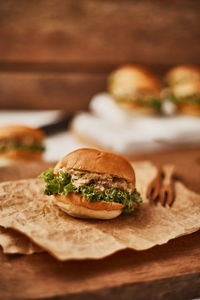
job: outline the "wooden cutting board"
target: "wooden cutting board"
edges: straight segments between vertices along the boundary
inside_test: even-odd
[[[0,299],[89,299],[190,299],[200,297],[200,231],[196,233],[173,240],[164,245],[155,247],[145,251],[124,250],[100,260],[88,260],[60,262],[55,259],[46,253],[35,254],[30,256],[16,255],[5,255],[0,251]],[[176,176],[184,182],[188,188],[192,189],[200,193],[200,148],[185,150],[178,150],[153,154],[138,155],[131,158],[135,160],[140,160],[149,159],[159,165],[170,162],[176,164]],[[21,165],[0,169],[0,181],[23,178],[29,178],[37,176],[42,170],[49,166],[49,164],[39,165],[32,164],[29,168]]]

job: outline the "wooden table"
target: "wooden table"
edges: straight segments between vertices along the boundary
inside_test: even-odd
[[[119,65],[128,63],[141,64],[153,70],[157,75],[162,76],[171,67],[178,64],[191,64],[200,65],[200,47],[199,36],[200,20],[199,16],[200,0],[189,0],[157,1],[147,0],[137,1],[123,0],[119,1],[95,0],[67,0],[63,1],[55,0],[48,1],[44,0],[36,1],[17,0],[21,3],[17,5],[15,0],[0,1],[0,93],[1,97],[0,108],[7,109],[65,109],[68,113],[87,108],[91,97],[96,93],[107,90],[107,78],[109,73]]]
[[[200,296],[200,231],[193,234],[173,240],[164,245],[155,247],[151,249],[144,251],[123,250],[104,259],[98,260],[89,260],[60,262],[55,259],[46,253],[35,254],[30,256],[16,255],[5,255],[0,253],[0,299],[39,299],[43,298],[48,299],[154,299],[191,299]],[[154,154],[148,154],[132,157],[136,160],[149,159],[159,164],[171,162],[176,164],[177,172],[177,176],[190,188],[200,193],[200,148],[185,150],[177,150]],[[9,176],[1,172],[0,176],[0,180],[7,180]],[[15,174],[19,178],[23,176],[17,168]],[[37,174],[35,169],[32,174],[27,175],[30,177]]]

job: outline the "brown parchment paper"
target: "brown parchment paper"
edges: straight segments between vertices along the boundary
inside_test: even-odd
[[[0,244],[2,248],[4,253],[9,254],[17,254],[15,253],[22,254],[31,254],[41,252],[43,251],[40,247],[35,244],[27,237],[23,234],[15,231],[15,230],[8,228],[4,228],[0,226]]]
[[[31,178],[35,178],[44,170],[57,164],[52,162],[51,163],[43,162],[25,162],[15,163],[10,161],[0,160],[0,182],[11,180],[15,180]],[[0,245],[2,248],[4,253],[11,254],[17,253],[20,254],[30,254],[44,251],[32,242],[29,238],[22,234],[12,229],[4,228],[0,226]]]
[[[119,250],[126,248],[132,248],[138,250],[142,250],[150,248],[158,244],[163,244],[173,238],[197,231],[200,227],[200,196],[188,190],[179,182],[175,184],[176,196],[175,202],[172,208],[164,208],[159,204],[156,206],[150,205],[145,198],[145,194],[148,183],[152,180],[156,173],[156,168],[150,163],[144,162],[135,164],[137,187],[144,199],[144,202],[139,210],[130,215],[122,215],[116,219],[107,221],[98,220],[84,220],[72,218],[61,211],[52,202],[50,197],[45,196],[42,194],[44,183],[38,179],[7,182],[0,184],[0,225],[16,229],[29,237],[37,244],[60,260],[91,258],[102,258]]]

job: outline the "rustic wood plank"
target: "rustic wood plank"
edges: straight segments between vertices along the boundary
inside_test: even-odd
[[[54,109],[59,108],[68,110],[69,112],[87,108],[91,96],[97,92],[105,90],[107,76],[110,71],[118,65],[124,63],[131,63],[144,64],[148,67],[153,67],[158,75],[162,75],[172,64],[185,63],[200,64],[200,49],[199,36],[200,21],[199,16],[200,2],[195,0],[171,1],[122,1],[89,0],[81,1],[66,0],[61,2],[57,0],[49,0],[33,1],[19,0],[16,6],[14,0],[8,0],[0,2],[0,91],[1,95],[0,108],[9,109],[23,109],[27,108],[38,109]]]
[[[3,73],[14,73],[12,72],[19,73],[81,73],[98,74],[102,74],[107,75],[111,72],[116,68],[119,67],[119,63],[114,63],[82,62],[77,63],[75,62],[61,62],[63,63],[49,61],[47,62],[41,62],[19,61],[0,61],[0,72]],[[152,71],[156,75],[161,78],[168,70],[170,68],[175,66],[171,64],[167,65],[159,64],[153,63],[155,64],[145,64],[144,66]],[[131,61],[128,62],[131,63]]]
[[[78,300],[87,299],[91,300],[96,299],[105,299],[110,300],[117,299],[121,300],[122,299],[130,300],[135,299],[143,300],[150,299],[155,299],[170,300],[168,299],[183,300],[193,299],[199,296],[200,277],[200,273],[187,276],[187,275],[174,278],[153,281],[151,282],[142,282],[138,284],[128,284],[118,287],[104,288],[100,290],[96,291],[85,292],[80,294],[70,294],[59,297],[59,300],[69,299]],[[196,282],[195,286],[194,287],[193,282]]]
[[[65,295],[75,294],[83,297],[84,293],[95,295],[97,298],[106,288],[111,295],[115,294],[114,287],[118,289],[118,294],[116,299],[132,299],[130,293],[128,298],[123,298],[126,290],[132,286],[138,294],[133,293],[134,299],[145,299],[148,292],[154,293],[151,299],[155,299],[158,292],[157,286],[161,295],[170,295],[174,297],[179,290],[179,299],[185,299],[186,295],[190,298],[193,296],[200,296],[199,286],[200,262],[200,232],[171,241],[167,244],[162,246],[158,246],[146,251],[138,251],[125,250],[104,259],[98,260],[90,260],[59,262],[46,253],[37,254],[29,256],[13,255],[4,255],[0,252],[0,264],[1,268],[0,279],[0,291],[2,299],[16,298],[20,299],[48,297],[54,297],[60,295]],[[170,287],[171,281],[175,284],[177,291]],[[187,275],[187,283],[180,277]],[[138,289],[145,286],[149,286],[148,290]],[[163,279],[160,284],[156,281]]]
[[[13,62],[0,62],[0,92],[1,96],[0,105],[0,109],[64,109],[70,112],[87,108],[92,96],[99,92],[103,92],[107,90],[107,80],[109,73],[118,66],[114,64],[101,64],[83,63],[79,64],[75,63],[57,63]],[[150,65],[149,67],[160,79],[169,67],[158,65]]]
[[[100,260],[90,260],[59,262],[55,259],[46,253],[37,254],[29,256],[15,255],[4,255],[0,252],[0,264],[1,268],[0,277],[0,294],[3,299],[11,299],[15,298],[22,299],[31,298],[38,299],[45,298],[52,299],[57,296],[60,299],[114,299],[148,299],[190,299],[200,297],[200,292],[199,288],[200,282],[200,231],[196,233],[170,241],[169,243],[144,251],[125,250]],[[190,182],[191,172],[187,172],[190,167],[197,176],[200,170],[199,157],[199,148],[187,150],[176,150],[157,154],[139,155],[132,157],[136,160],[145,159],[153,160],[158,164],[169,162],[173,162],[177,164],[177,169],[182,166],[182,170],[180,174],[182,180],[186,182]],[[192,186],[199,191],[199,181],[195,180]],[[7,181],[12,172],[2,179]],[[18,171],[19,177],[24,175]],[[33,171],[34,175],[36,171],[34,167]]]
[[[86,109],[93,95],[98,92],[104,91],[106,88],[106,74],[76,73],[42,73],[28,73],[14,73],[9,72],[7,73],[0,73],[0,92],[1,96],[0,105],[1,109],[43,109],[63,109],[70,113],[82,109]]]
[[[63,1],[53,0],[30,1],[19,0],[16,6],[15,0],[9,0],[0,2],[0,61],[8,61],[63,62],[83,62],[115,63],[134,62],[148,64],[159,63],[164,65],[182,63],[200,63],[200,50],[199,35],[200,21],[199,16],[200,2],[196,0],[188,1],[152,1],[146,0],[140,1],[84,0],[67,0]]]
[[[107,81],[109,73],[118,65],[112,64],[82,64],[41,63],[15,62],[2,62],[1,64],[0,75],[0,93],[1,97],[0,102],[0,109],[62,109],[66,110],[70,113],[78,110],[87,109],[91,98],[97,93],[107,91]],[[162,81],[163,76],[170,66],[154,65],[145,65]]]

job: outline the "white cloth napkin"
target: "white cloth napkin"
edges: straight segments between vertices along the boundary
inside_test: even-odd
[[[18,110],[20,111],[12,110],[0,110],[0,126],[11,125],[19,125],[17,124],[33,127],[40,127],[47,124],[55,122],[58,119],[62,112],[59,110],[44,111],[44,110],[40,111],[38,110],[32,111],[34,110]]]
[[[101,93],[92,98],[90,105],[91,112],[89,113],[84,112],[77,115],[73,122],[73,127],[78,134],[99,145],[119,153],[131,154],[140,151],[158,150],[179,145],[186,145],[200,142],[200,118],[187,116],[156,117],[146,116],[134,116],[119,108],[110,95],[105,93]]]

